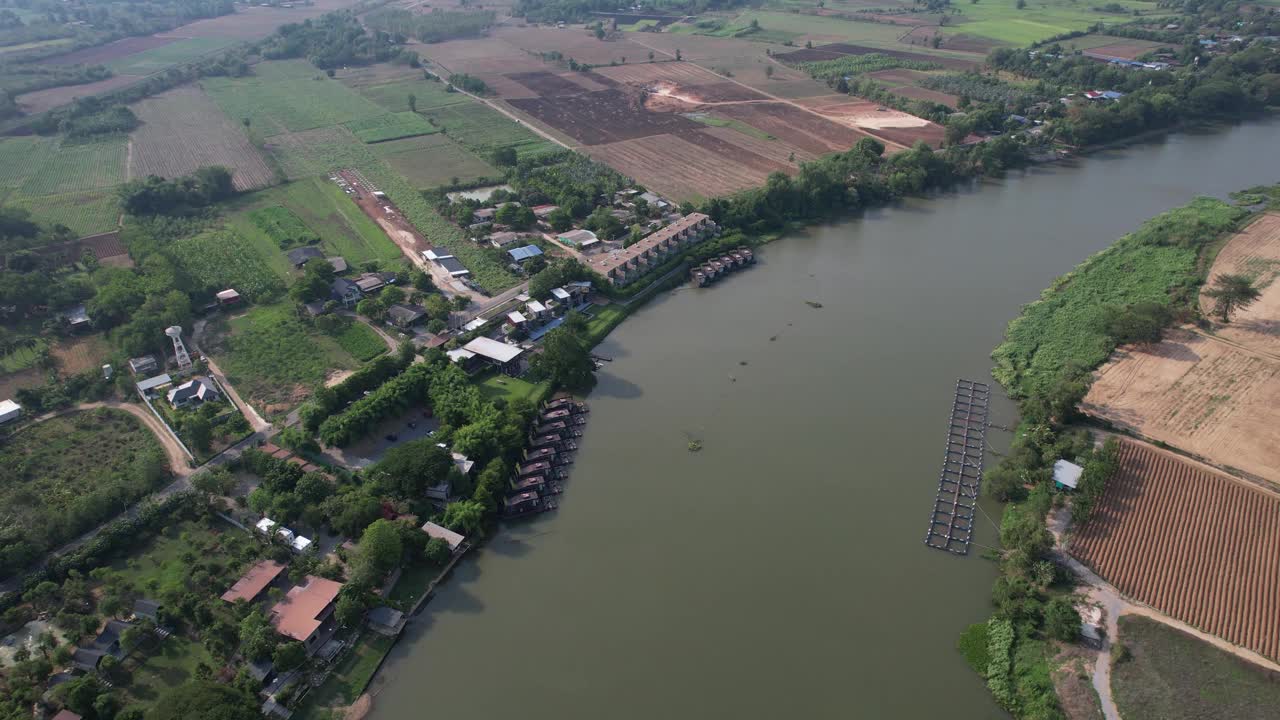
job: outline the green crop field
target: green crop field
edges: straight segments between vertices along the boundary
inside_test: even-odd
[[[753,127],[736,119],[719,117],[702,112],[685,114],[685,117],[708,126],[728,128],[744,134],[764,140],[776,140],[775,136]]]
[[[409,111],[408,97],[411,93],[415,97],[417,110],[422,111],[433,108],[456,104],[474,102],[464,94],[445,92],[445,83],[427,81],[421,78],[413,78],[366,86],[359,88],[361,94],[390,112],[402,112]]]
[[[209,229],[199,234],[172,242],[169,248],[185,271],[211,292],[232,287],[253,301],[259,301],[275,296],[284,290],[284,283],[278,271],[279,263],[258,244],[247,240],[232,228]],[[273,254],[281,255],[276,247]]]
[[[80,237],[112,230],[117,227],[120,211],[117,197],[113,189],[91,192],[33,197],[15,193],[6,198],[4,204],[25,208],[30,211],[33,219],[44,223],[65,225]]]
[[[358,362],[333,339],[315,331],[298,319],[293,303],[256,306],[243,315],[231,319],[219,318],[210,324],[210,338],[205,342],[206,348],[226,373],[229,380],[256,409],[270,415],[282,413],[302,402],[312,389],[323,381],[330,371],[356,368]]]
[[[198,59],[203,56],[230,46],[238,41],[223,37],[196,37],[188,38],[123,57],[108,64],[109,68],[118,74],[131,75],[147,75]]]
[[[479,103],[469,103],[465,105],[451,105],[424,111],[425,115],[435,120],[447,135],[465,148],[482,157],[489,157],[494,150],[506,147],[514,148],[520,157],[530,157],[557,150],[559,146],[538,136],[519,123]]]
[[[953,26],[954,31],[987,38],[1005,44],[1022,46],[1060,34],[1086,29],[1097,23],[1120,23],[1130,21],[1133,16],[1096,12],[1093,7],[1103,3],[1078,3],[1071,0],[1029,0],[1023,9],[1017,9],[1015,0],[983,0],[977,4],[967,3],[960,8],[959,22]],[[1157,11],[1156,3],[1133,0],[1118,0],[1118,4],[1128,9],[1150,14]]]
[[[352,320],[339,332],[331,336],[341,348],[359,361],[368,361],[389,351],[387,345],[379,334],[363,322],[356,320]]]
[[[378,144],[373,149],[374,153],[416,187],[426,189],[449,183],[456,179],[466,183],[481,178],[500,177],[501,173],[491,165],[459,145],[443,134],[397,140]]]
[[[290,211],[313,233],[319,237],[321,245],[327,254],[341,256],[354,266],[369,262],[394,263],[402,258],[401,251],[386,235],[337,185],[322,178],[308,178],[259,193],[253,200],[282,206]]]
[[[258,208],[248,213],[249,219],[283,250],[314,243],[319,240],[317,234],[309,229],[298,216],[289,209],[279,205]]]
[[[241,78],[205,78],[201,85],[228,117],[236,121],[249,117],[252,130],[261,137],[269,137],[287,132],[297,132],[365,119],[385,114],[383,109],[302,60],[265,62],[256,65],[252,76]]]
[[[346,127],[360,140],[366,143],[376,143],[436,133],[440,130],[416,112],[404,112],[390,113],[376,117],[347,123]]]

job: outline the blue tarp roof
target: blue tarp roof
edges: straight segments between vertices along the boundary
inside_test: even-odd
[[[539,256],[543,254],[542,250],[538,247],[534,245],[529,245],[507,251],[514,261],[519,262],[531,258]]]

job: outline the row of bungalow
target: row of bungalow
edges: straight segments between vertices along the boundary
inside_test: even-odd
[[[673,223],[654,232],[629,247],[600,254],[589,259],[588,264],[592,270],[603,276],[611,284],[618,287],[625,287],[688,247],[718,235],[720,227],[704,213],[691,213]]]
[[[502,511],[505,518],[514,518],[544,512],[556,508],[554,497],[563,491],[562,481],[568,478],[568,466],[573,463],[573,454],[578,448],[576,439],[581,437],[588,410],[586,404],[566,397],[553,400],[544,405],[536,425],[531,433],[524,453],[524,457],[510,483],[510,492],[505,499]]]
[[[697,286],[701,287],[709,285],[730,272],[755,263],[755,259],[753,251],[745,246],[741,246],[723,255],[708,260],[690,270],[690,279]]]

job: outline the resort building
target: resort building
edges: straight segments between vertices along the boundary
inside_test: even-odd
[[[343,584],[328,579],[307,575],[304,583],[291,589],[284,598],[271,609],[271,623],[278,633],[303,644],[309,657],[336,632],[337,622],[333,616],[335,603]]]
[[[653,233],[631,246],[623,249],[600,254],[586,262],[590,269],[605,277],[610,284],[621,288],[630,284],[687,247],[705,240],[718,234],[719,228],[706,214],[692,213]]]

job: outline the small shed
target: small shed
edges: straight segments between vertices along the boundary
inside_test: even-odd
[[[11,399],[0,401],[0,423],[4,423],[16,420],[21,417],[22,408],[19,404]]]
[[[158,362],[155,356],[149,354],[133,358],[128,361],[129,368],[135,376],[145,376],[156,371],[159,367]]]
[[[370,629],[377,633],[385,636],[394,637],[402,631],[406,623],[406,619],[403,612],[386,606],[381,606],[368,611],[367,620]]]
[[[314,246],[302,246],[304,247],[294,248],[286,253],[291,264],[296,268],[300,268],[312,259],[320,259],[324,258],[323,252],[318,248]]]
[[[394,325],[401,328],[409,328],[424,319],[427,315],[426,309],[417,305],[396,303],[390,306],[387,311],[388,320]]]
[[[240,293],[234,289],[229,288],[224,290],[217,292],[215,296],[219,305],[230,305],[238,303],[242,300]]]
[[[167,374],[162,374],[137,382],[137,389],[144,394],[159,387],[171,384],[173,379]]]
[[[340,274],[346,272],[349,268],[348,264],[344,257],[340,256],[326,257],[327,262],[332,266],[334,272]]]
[[[162,606],[159,601],[143,598],[135,601],[133,609],[133,615],[138,618],[142,618],[157,622],[159,613]]]
[[[1060,490],[1075,490],[1078,486],[1081,477],[1083,472],[1083,468],[1069,461],[1061,459],[1055,462],[1053,470],[1053,475],[1055,487]]]
[[[564,302],[570,301],[571,297],[570,293],[562,287],[552,288],[550,292],[553,297],[557,300]]]
[[[270,534],[272,530],[277,524],[277,523],[269,518],[263,518],[257,522],[255,526],[258,531],[264,534]]]
[[[444,540],[449,546],[451,551],[456,551],[465,541],[465,536],[458,533],[433,522],[427,522],[422,526],[422,530],[431,538],[438,538]]]
[[[290,544],[293,550],[298,553],[305,553],[312,544],[311,540],[303,536],[296,536]]]

